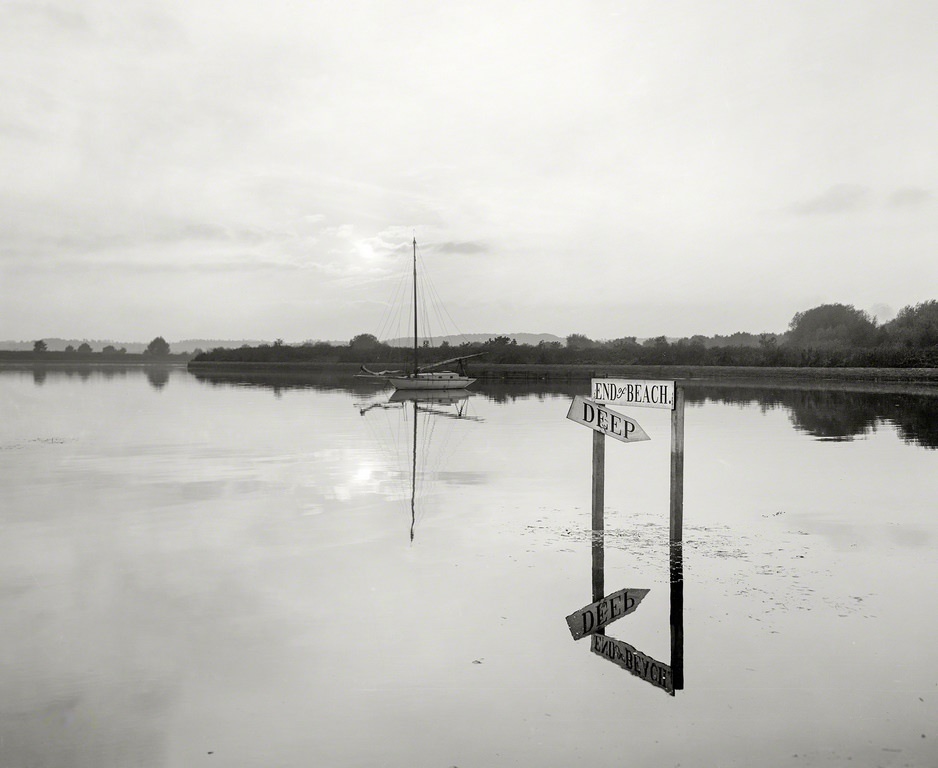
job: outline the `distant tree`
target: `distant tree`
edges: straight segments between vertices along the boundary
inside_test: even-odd
[[[122,355],[127,353],[127,349],[124,347],[123,347],[118,350],[118,354],[120,354]]]
[[[506,335],[500,335],[500,336],[489,338],[483,345],[487,347],[505,347],[517,344],[516,340]]]
[[[147,355],[156,356],[167,356],[170,352],[170,345],[160,336],[158,336],[149,343],[145,351]]]
[[[349,346],[353,349],[358,350],[370,350],[375,349],[381,346],[380,342],[374,335],[366,333],[357,335],[351,339]]]
[[[64,351],[67,353],[73,353],[75,352],[75,348],[73,345],[69,344],[70,345],[67,345]]]
[[[116,348],[112,345],[107,345],[102,349],[102,353],[109,354],[114,354],[117,352]]]
[[[80,354],[89,354],[93,352],[92,347],[86,342],[81,343],[76,351]]]
[[[888,340],[901,346],[920,349],[938,345],[938,301],[931,300],[912,306],[904,307],[895,318],[884,326]]]
[[[569,349],[589,349],[596,346],[596,342],[583,334],[575,333],[567,336],[566,339],[566,347]]]
[[[762,349],[768,351],[772,351],[776,349],[778,344],[778,338],[777,334],[769,333],[761,333],[759,337],[759,344]]]
[[[33,352],[38,353],[43,353],[47,351],[47,343],[41,339],[34,342]]]
[[[659,336],[646,339],[642,343],[642,347],[657,349],[666,349],[670,346],[666,336]]]
[[[760,337],[751,333],[738,331],[727,336],[716,334],[708,346],[715,347],[743,347],[760,348]]]
[[[819,305],[806,311],[796,313],[791,321],[788,342],[791,346],[803,348],[816,348],[839,349],[873,346],[877,336],[877,329],[875,323],[867,313],[848,305],[838,304]]]

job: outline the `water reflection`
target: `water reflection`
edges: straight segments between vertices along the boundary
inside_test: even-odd
[[[693,380],[681,380],[688,405],[701,405],[708,402],[757,406],[765,410],[781,408],[789,411],[792,427],[823,441],[847,441],[873,433],[880,425],[893,425],[902,441],[933,449],[938,448],[938,389],[925,385],[882,385],[868,384],[782,384],[777,381],[718,382]],[[352,371],[332,370],[290,372],[198,371],[192,373],[198,381],[215,386],[246,386],[268,388],[276,393],[284,389],[309,388],[327,391],[344,391],[360,395],[378,394],[384,385],[371,379],[356,378]],[[589,386],[585,380],[525,380],[519,381],[479,380],[473,393],[501,405],[523,399],[583,395]]]
[[[170,373],[167,367],[160,366],[158,367],[148,367],[146,370],[146,376],[151,386],[158,391],[165,387],[169,380]]]
[[[926,387],[885,388],[881,391],[857,391],[845,388],[805,388],[684,382],[688,404],[722,403],[740,405],[756,405],[764,410],[783,408],[790,412],[790,419],[794,428],[822,440],[833,441],[848,441],[870,434],[883,424],[893,424],[903,442],[933,449],[938,448],[938,390]]]
[[[679,543],[671,544],[669,565],[670,601],[669,621],[670,625],[670,664],[664,664],[621,639],[606,634],[606,628],[614,622],[633,613],[650,590],[627,588],[609,594],[605,593],[605,548],[603,531],[594,531],[591,544],[592,562],[592,603],[566,617],[574,641],[588,636],[591,652],[617,665],[642,680],[674,696],[676,690],[684,690],[683,567],[683,546]],[[619,635],[627,634],[630,624],[620,625]]]
[[[410,541],[414,541],[418,512],[418,498],[427,494],[426,482],[442,475],[446,446],[441,446],[435,451],[431,449],[437,420],[482,421],[468,411],[471,393],[467,390],[455,390],[436,392],[409,392],[397,390],[389,398],[358,406],[361,414],[365,419],[376,412],[398,414],[398,419],[383,420],[384,429],[376,433],[385,450],[394,453],[400,474],[409,476]]]
[[[18,365],[0,365],[0,371],[8,371],[25,372],[32,377],[34,384],[38,386],[58,380],[79,378],[83,382],[100,379],[109,380],[126,378],[128,374],[138,376],[145,375],[156,388],[160,388],[166,384],[173,369],[182,370],[182,364],[164,364],[156,366],[148,364],[44,364]]]
[[[327,368],[314,370],[277,371],[223,370],[206,372],[196,369],[189,372],[200,383],[218,387],[253,387],[272,390],[275,395],[283,391],[302,389],[312,389],[322,391],[340,391],[362,396],[380,393],[388,387],[386,383],[373,377],[358,377],[352,370],[334,369]]]

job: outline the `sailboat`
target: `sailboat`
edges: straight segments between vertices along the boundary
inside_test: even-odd
[[[413,367],[411,371],[372,371],[362,366],[361,370],[364,374],[385,379],[397,390],[415,391],[440,390],[460,390],[468,387],[477,380],[469,377],[465,368],[465,360],[478,355],[463,356],[421,366],[419,360],[418,329],[417,266],[416,237],[413,241],[413,307],[414,317],[413,340]],[[456,363],[457,371],[438,369]]]

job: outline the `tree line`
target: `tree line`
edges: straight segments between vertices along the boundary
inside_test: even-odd
[[[420,351],[421,365],[450,358],[484,353],[487,364],[597,364],[834,367],[938,367],[938,301],[933,300],[903,308],[894,319],[881,325],[866,312],[845,304],[824,304],[794,315],[785,334],[740,332],[726,336],[696,336],[674,339],[660,336],[639,341],[634,335],[607,340],[595,340],[575,332],[561,342],[542,342],[536,345],[519,344],[508,336],[493,337],[484,342],[432,345],[425,340]],[[290,346],[278,339],[275,343],[229,349],[220,347],[196,356],[195,361],[238,362],[349,362],[383,366],[406,366],[412,359],[412,348],[387,346],[371,334],[361,333],[345,345],[319,341]]]
[[[169,344],[162,336],[157,336],[147,346],[143,354],[152,357],[165,357],[171,354],[171,349]],[[68,356],[84,356],[96,354],[96,352],[88,342],[82,342],[77,348],[71,344],[67,345],[61,353]],[[112,345],[105,345],[98,353],[105,355],[127,355],[127,349],[123,347],[117,348]],[[49,350],[45,340],[39,339],[33,343],[33,353],[40,354],[46,354]]]

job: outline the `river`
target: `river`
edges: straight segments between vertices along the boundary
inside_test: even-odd
[[[622,408],[652,439],[637,444],[605,440],[605,533],[594,535],[590,524],[592,431],[565,418],[573,395],[588,395],[588,383],[505,385],[480,383],[468,397],[420,401],[394,398],[371,382],[339,376],[195,376],[185,369],[0,369],[0,765],[20,768],[246,766],[704,766],[932,766],[938,763],[938,629],[934,593],[938,558],[938,391],[907,389],[686,382],[683,548],[676,555],[668,540],[670,413],[663,410]],[[648,590],[631,612],[606,626],[605,635],[574,640],[565,618],[593,602],[597,575],[605,592]]]

